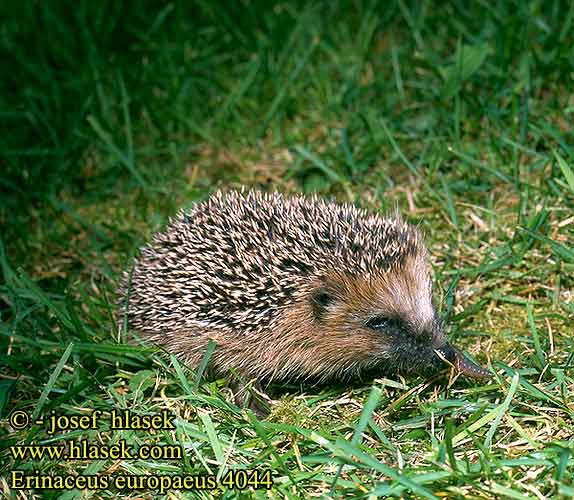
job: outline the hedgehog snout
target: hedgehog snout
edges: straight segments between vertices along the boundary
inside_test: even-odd
[[[489,379],[493,374],[488,370],[479,366],[468,358],[459,350],[448,343],[447,343],[442,347],[434,351],[440,359],[447,362],[452,365],[462,374],[472,378],[481,379]]]

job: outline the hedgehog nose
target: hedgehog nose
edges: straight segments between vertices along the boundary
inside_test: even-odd
[[[467,358],[464,354],[450,344],[445,344],[443,347],[436,350],[440,357],[444,358],[447,361],[455,366],[459,372],[472,378],[481,379],[489,379],[493,374],[488,370],[481,367]]]

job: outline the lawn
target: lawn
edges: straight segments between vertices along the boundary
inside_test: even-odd
[[[0,7],[0,54],[4,71],[0,83],[0,441],[0,492],[10,499],[57,498],[415,498],[573,498],[574,483],[574,3],[565,1],[263,1],[60,1],[5,3]],[[120,336],[114,322],[116,285],[141,245],[177,211],[216,191],[243,187],[288,193],[313,192],[383,214],[398,208],[405,218],[423,229],[433,264],[437,306],[449,324],[449,339],[496,375],[484,384],[443,372],[431,378],[391,376],[336,386],[294,385],[270,388],[276,402],[269,418],[261,421],[235,405],[224,379],[207,379],[155,348]],[[169,417],[159,429],[115,429],[110,411]],[[102,450],[124,445],[132,450],[181,451],[181,456],[104,456]],[[67,452],[83,441],[93,451],[78,458],[49,456],[64,447]],[[24,445],[40,445],[44,457],[17,458]],[[188,486],[171,490],[153,482],[184,480]],[[57,479],[70,478],[67,487],[36,488]],[[57,415],[67,429],[51,432],[50,424]],[[31,417],[21,430],[11,414]],[[94,476],[89,489],[76,476]]]

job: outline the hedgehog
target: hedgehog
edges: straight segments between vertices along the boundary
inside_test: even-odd
[[[187,210],[182,210],[143,248],[131,268],[124,273],[118,292],[125,324],[147,341],[158,344],[192,368],[200,366],[211,340],[216,346],[207,363],[212,373],[230,376],[237,403],[248,405],[262,416],[268,410],[261,402],[261,384],[280,381],[344,382],[370,374],[431,373],[447,365],[472,378],[488,378],[491,372],[475,364],[447,341],[445,324],[434,305],[430,262],[420,230],[404,221],[397,212],[387,218],[350,205],[300,195],[287,197],[279,193],[220,191]]]

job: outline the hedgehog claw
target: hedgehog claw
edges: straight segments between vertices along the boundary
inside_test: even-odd
[[[266,395],[265,395],[259,382],[256,381],[251,384],[246,384],[241,380],[235,380],[229,384],[234,396],[235,403],[240,407],[252,410],[259,420],[263,420],[268,417],[270,413],[270,409],[268,404],[265,400]]]

